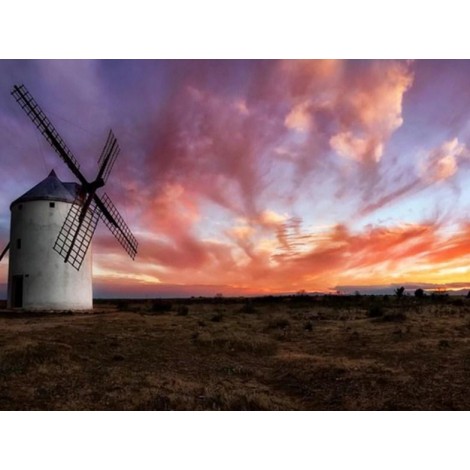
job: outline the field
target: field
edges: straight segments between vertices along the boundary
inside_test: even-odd
[[[462,297],[399,297],[338,296],[310,297],[301,295],[281,298],[235,299],[133,300],[97,301],[93,313],[15,312],[0,308],[0,410],[469,410],[470,403],[470,300]]]

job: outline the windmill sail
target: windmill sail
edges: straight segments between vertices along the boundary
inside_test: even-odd
[[[55,128],[23,84],[19,86],[14,85],[12,94],[21,107],[58,154],[64,161],[82,185],[82,193],[75,200],[70,209],[62,226],[53,248],[69,263],[79,270],[89,247],[99,219],[101,218],[132,259],[136,257],[138,243],[117,209],[105,193],[101,199],[95,192],[106,183],[120,150],[117,140],[112,131],[110,131],[98,162],[100,171],[94,181],[88,182],[81,172],[79,164]]]
[[[87,184],[86,180],[80,171],[80,166],[78,162],[55,128],[39,106],[24,85],[18,86],[15,85],[13,89],[12,94],[21,107],[36,126],[42,134],[79,180],[83,184]]]
[[[11,243],[8,243],[0,255],[0,261],[1,261],[7,252],[9,248],[10,244]]]
[[[101,213],[101,218],[115,237],[133,260],[135,258],[137,251],[138,243],[122,217],[106,193],[105,192],[101,200],[95,195],[95,201],[102,210]],[[105,209],[101,206],[102,203]]]
[[[58,253],[64,258],[64,261],[69,262],[75,269],[79,270],[89,247],[100,216],[100,211],[92,201],[81,221],[82,206],[83,202],[81,196],[78,196],[69,211],[59,233],[53,248]]]
[[[114,135],[110,129],[107,140],[104,147],[98,162],[98,164],[100,167],[98,178],[102,178],[103,182],[106,183],[112,169],[119,153],[120,152],[120,148]]]

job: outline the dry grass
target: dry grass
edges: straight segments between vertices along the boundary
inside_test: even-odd
[[[111,304],[99,303],[93,312],[83,313],[16,312],[0,311],[0,410],[341,410],[470,409],[470,302],[465,299],[370,299],[366,297],[335,299],[325,297],[268,299],[248,303],[227,299],[160,302],[140,301],[122,301]],[[371,306],[380,306],[380,315],[370,315]]]

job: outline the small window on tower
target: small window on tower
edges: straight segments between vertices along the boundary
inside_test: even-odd
[[[20,204],[18,206],[18,210],[22,210],[23,206],[24,205]]]
[[[16,241],[16,245],[17,249],[21,249],[21,239],[17,239]]]
[[[55,202],[50,202],[49,205],[50,208],[54,208],[55,206]]]

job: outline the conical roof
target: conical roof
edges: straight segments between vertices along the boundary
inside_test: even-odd
[[[54,171],[53,169],[47,177],[20,197],[11,203],[10,208],[19,203],[39,200],[43,200],[67,202],[73,203],[81,186],[76,183],[65,183],[61,182]]]

